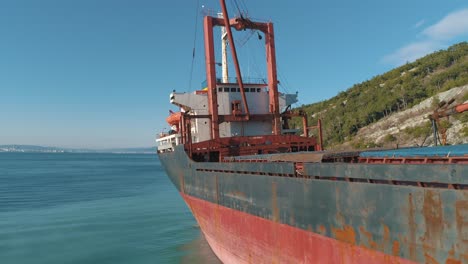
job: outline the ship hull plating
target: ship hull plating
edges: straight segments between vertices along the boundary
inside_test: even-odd
[[[192,211],[210,246],[221,261],[226,264],[233,263],[353,263],[365,264],[386,263],[395,263],[408,264],[413,262],[389,255],[363,247],[339,241],[310,231],[297,228],[221,206],[182,194],[182,196]]]
[[[401,177],[403,168],[395,165],[381,165],[373,167],[364,166],[360,175],[358,167],[343,168],[344,164],[305,164],[304,173],[315,174],[321,177],[301,177],[297,174],[293,163],[281,162],[247,163],[243,162],[221,163],[204,163],[190,161],[181,146],[173,152],[160,154],[160,159],[170,178],[188,204],[213,250],[223,262],[228,263],[371,263],[411,263],[409,261],[431,263],[468,263],[468,191],[439,187],[404,186],[391,184],[392,178],[385,182],[384,177]],[[407,175],[412,178],[427,175],[428,180],[437,171],[448,181],[456,180],[458,184],[463,183],[468,172],[465,165],[440,165],[440,167],[418,165],[411,168],[413,175]],[[339,180],[340,173],[351,173],[357,178],[365,178],[367,174],[380,179],[364,182],[351,182]],[[325,178],[320,175],[333,170],[337,177]]]

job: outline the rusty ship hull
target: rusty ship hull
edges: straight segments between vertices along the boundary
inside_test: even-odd
[[[298,162],[244,159],[228,162],[194,162],[189,158],[181,145],[172,152],[161,153],[159,157],[171,180],[191,210],[212,249],[223,263],[428,263],[468,263],[468,173],[466,154],[456,158],[425,157],[422,164],[421,159],[393,158],[360,158],[367,163],[347,163],[301,162],[299,173]],[[290,153],[289,157],[294,160],[295,153]]]

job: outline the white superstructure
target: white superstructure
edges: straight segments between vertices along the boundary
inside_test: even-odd
[[[272,126],[271,122],[263,121],[250,121],[248,122],[225,122],[220,124],[220,137],[245,136],[251,136],[272,134]],[[207,93],[198,91],[193,93],[181,93],[173,92],[170,96],[170,102],[193,115],[208,115],[208,102]],[[236,84],[217,84],[218,115],[231,115],[235,107],[233,103],[238,103],[240,108],[242,109],[240,89]],[[251,115],[260,115],[269,113],[269,96],[267,88],[261,85],[255,85],[249,86],[247,83],[245,89]],[[192,120],[191,129],[192,139],[193,143],[201,142],[210,139],[210,120],[207,118],[198,118]],[[297,102],[297,94],[280,94],[279,99],[279,103],[281,111],[285,110],[287,106]]]

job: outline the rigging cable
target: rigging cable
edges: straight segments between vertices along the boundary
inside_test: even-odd
[[[192,58],[190,72],[189,84],[187,89],[188,89],[189,92],[191,90],[193,73],[194,64],[196,47],[197,32],[198,24],[199,6],[199,0],[197,0],[196,9],[195,25],[194,36],[193,46],[192,53]]]
[[[262,46],[259,42],[255,42],[258,44],[253,44],[254,47],[251,49],[255,51],[251,53],[254,70],[257,75],[258,78],[265,82],[265,71],[260,69],[258,62],[261,61],[257,58],[256,53],[256,51],[259,50],[264,51],[264,46]],[[266,58],[262,60],[263,61],[265,61]],[[246,44],[249,45],[249,42]],[[262,66],[264,66],[263,64]]]
[[[243,19],[244,19],[243,14],[241,11],[241,9],[239,7],[237,0],[231,0],[231,2],[233,2],[237,9],[239,13],[239,16]]]
[[[248,17],[248,10],[246,5],[244,1],[245,0],[241,0],[241,6],[243,6],[243,10],[244,14],[246,14]]]

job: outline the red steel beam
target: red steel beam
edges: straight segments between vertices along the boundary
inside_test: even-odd
[[[273,115],[273,135],[281,135],[281,125],[279,111],[278,86],[277,88],[278,80],[277,82],[276,60],[275,51],[274,32],[272,23],[267,23],[267,32],[265,33],[266,43],[266,53],[267,61],[268,81],[270,104],[270,111]]]
[[[303,116],[302,117],[303,125],[303,129],[304,137],[309,137],[308,123],[307,116],[305,115]]]
[[[458,113],[462,113],[463,112],[468,111],[468,103],[463,103],[465,104],[461,104],[455,107],[455,111]]]
[[[319,139],[317,151],[321,151],[325,150],[323,148],[323,140],[322,127],[322,123],[320,117],[317,122],[318,131],[319,137]]]
[[[204,30],[205,50],[206,72],[208,88],[208,98],[209,112],[211,116],[211,128],[210,133],[211,135],[211,139],[218,139],[219,137],[218,107],[217,98],[216,79],[215,58],[213,36],[213,28],[214,26],[212,17],[206,16],[204,19]]]

